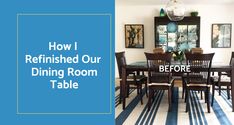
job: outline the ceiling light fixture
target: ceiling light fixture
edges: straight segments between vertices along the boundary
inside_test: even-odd
[[[175,0],[171,0],[167,3],[166,8],[166,12],[169,19],[173,21],[178,21],[183,20],[185,14],[185,10],[184,5],[181,1]]]

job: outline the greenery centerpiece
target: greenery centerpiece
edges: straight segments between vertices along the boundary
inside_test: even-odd
[[[182,51],[173,51],[173,55],[174,61],[178,61],[182,62],[185,58],[184,57],[184,52]]]

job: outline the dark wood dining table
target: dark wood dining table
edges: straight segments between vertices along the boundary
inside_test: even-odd
[[[121,87],[122,91],[122,95],[120,95],[122,100],[122,108],[125,109],[126,103],[126,96],[127,92],[126,87],[126,75],[127,71],[135,71],[139,72],[142,71],[146,71],[148,70],[147,65],[145,61],[140,61],[142,62],[135,62],[128,65],[122,67],[122,85]],[[211,68],[211,72],[231,72],[232,76],[231,74],[231,84],[232,82],[231,90],[231,94],[233,97],[234,93],[234,64],[233,66],[227,65],[219,65],[213,64]],[[232,97],[231,96],[232,102],[232,112],[234,112],[234,98]]]

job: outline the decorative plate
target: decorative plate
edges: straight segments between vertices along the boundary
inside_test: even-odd
[[[171,22],[167,24],[167,31],[170,33],[175,33],[177,30],[177,24],[175,22]]]

